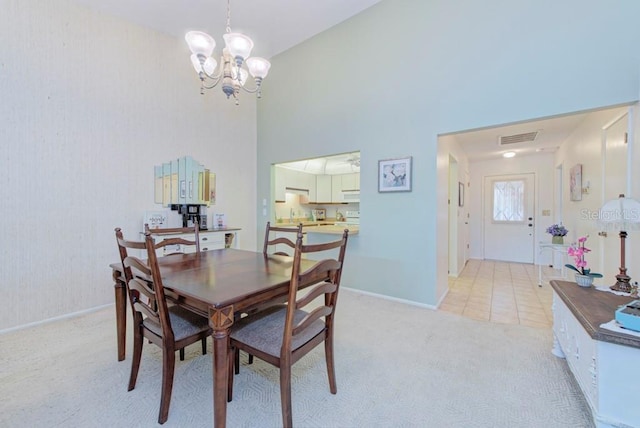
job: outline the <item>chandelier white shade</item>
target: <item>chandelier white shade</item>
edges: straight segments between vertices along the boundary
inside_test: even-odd
[[[249,93],[256,93],[257,97],[261,98],[261,88],[262,80],[267,76],[271,63],[262,57],[250,57],[254,44],[252,40],[244,34],[231,32],[230,19],[230,0],[227,0],[227,20],[226,33],[222,36],[225,44],[220,61],[220,68],[213,54],[216,44],[215,40],[209,35],[201,31],[191,31],[185,34],[185,39],[192,53],[190,60],[201,81],[201,95],[207,89],[211,89],[221,82],[222,90],[229,98],[233,96],[237,105],[240,88]],[[252,90],[245,86],[249,74],[254,77],[255,86]],[[243,68],[245,62],[249,72]]]

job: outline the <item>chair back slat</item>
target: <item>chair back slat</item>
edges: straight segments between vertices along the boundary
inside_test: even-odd
[[[289,228],[276,226],[271,226],[270,222],[267,222],[266,226],[264,243],[263,248],[263,254],[267,255],[269,252],[269,248],[278,244],[283,245],[290,247],[292,251],[295,250],[296,244],[291,240],[285,237],[281,237],[271,238],[271,233],[275,233],[279,232],[284,233],[302,233],[302,223],[298,224],[296,229]],[[283,251],[279,251],[272,254],[288,256],[289,254]]]
[[[290,353],[294,337],[302,334],[319,319],[324,318],[325,330],[332,325],[345,255],[348,236],[348,230],[345,230],[340,240],[327,243],[302,245],[304,235],[300,231],[297,236],[288,301],[282,348],[281,349],[281,358],[286,358],[286,354]],[[337,258],[329,258],[319,261],[303,272],[300,272],[301,262],[306,253],[313,253],[333,249],[339,249]],[[301,310],[322,296],[324,296],[324,303],[311,311],[298,322],[294,322],[296,310]],[[307,291],[301,298],[297,297],[300,285],[305,285]]]
[[[166,238],[154,244],[156,249],[167,247],[173,245],[193,245],[196,249],[196,253],[200,253],[200,248],[199,227],[197,219],[194,219],[194,224],[192,227],[176,228],[150,229],[148,224],[145,223],[145,233],[158,236],[169,234],[193,234],[194,238],[193,240],[186,239],[181,237]],[[164,255],[170,255],[175,253],[169,253]]]

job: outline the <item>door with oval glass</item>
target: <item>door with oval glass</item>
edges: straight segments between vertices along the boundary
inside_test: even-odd
[[[484,232],[483,236],[484,246],[484,259],[524,263],[534,263],[534,232],[535,228],[534,211],[534,192],[535,174],[531,173],[498,176],[488,176],[484,178]]]

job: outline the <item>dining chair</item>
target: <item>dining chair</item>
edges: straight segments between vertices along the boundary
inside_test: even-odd
[[[195,239],[191,240],[181,237],[177,237],[165,238],[157,242],[154,240],[154,248],[157,250],[163,248],[168,247],[163,256],[165,256],[182,253],[182,251],[171,251],[171,246],[181,245],[181,247],[188,246],[195,246],[195,252],[200,254],[200,249],[199,226],[197,218],[196,218],[192,227],[154,229],[150,229],[148,224],[145,222],[145,233],[150,233],[151,235],[182,234],[193,234]],[[170,301],[176,301],[175,297],[170,291],[165,292],[165,297]],[[185,358],[185,353],[184,348],[179,348],[179,357],[182,362]],[[202,352],[204,356],[206,353],[206,339],[202,339]]]
[[[295,250],[295,243],[286,237],[272,237],[272,233],[276,233],[278,232],[291,234],[292,233],[301,233],[303,225],[300,222],[295,229],[291,228],[276,226],[271,226],[270,222],[267,222],[265,230],[265,234],[263,250],[263,253],[266,257],[269,253],[269,248],[281,244],[283,244]],[[235,374],[239,374],[240,368],[240,354],[239,350],[235,350],[234,355],[234,366]],[[236,317],[236,321],[242,317],[262,310],[271,305],[269,304],[254,309],[249,312],[240,314]],[[286,256],[290,256],[290,254],[284,251],[277,251],[271,254]],[[253,355],[248,354],[248,364],[253,364]]]
[[[171,397],[175,365],[175,351],[199,341],[203,342],[203,353],[206,353],[206,339],[212,332],[208,324],[208,319],[177,305],[168,306],[158,264],[153,237],[150,232],[146,232],[144,242],[124,240],[121,228],[116,228],[115,233],[123,268],[133,315],[133,355],[128,390],[134,390],[140,365],[143,345],[145,338],[162,349],[163,362],[162,369],[162,383],[161,400],[158,421],[161,425],[167,420]],[[142,260],[128,254],[128,249],[146,250],[147,260]]]
[[[291,366],[318,345],[324,342],[326,363],[331,394],[336,394],[337,388],[335,375],[333,345],[334,329],[334,317],[349,232],[345,230],[340,240],[321,244],[303,245],[303,233],[298,232],[296,243],[287,303],[282,305],[277,305],[240,319],[231,328],[229,362],[228,401],[232,400],[234,371],[230,368],[233,363],[232,356],[236,349],[241,349],[279,368],[280,374],[280,389],[283,423],[284,427],[292,427],[291,390]],[[338,251],[338,258],[327,258],[317,262],[310,268],[301,271],[301,260],[308,254],[329,250]],[[313,302],[319,305],[313,309],[304,309]],[[301,287],[305,287],[302,296],[298,298],[298,292]]]
[[[277,245],[282,244],[290,247],[292,252],[295,248],[295,243],[291,240],[283,236],[277,237],[272,237],[272,233],[282,232],[283,233],[296,233],[296,235],[302,232],[302,223],[299,223],[295,229],[279,226],[271,226],[270,222],[267,222],[265,232],[265,236],[263,250],[263,252],[266,256],[269,252],[269,247],[274,247]],[[278,255],[291,256],[287,252],[281,251],[272,253]]]
[[[180,245],[195,246],[197,254],[200,250],[199,225],[197,219],[194,219],[194,224],[192,227],[172,228],[150,229],[148,224],[145,222],[145,233],[151,233],[151,235],[179,234],[187,234],[194,233],[194,240],[189,240],[182,237],[176,237],[166,238],[155,243],[155,248],[159,249],[173,245]],[[163,254],[168,255],[175,254],[175,252]]]

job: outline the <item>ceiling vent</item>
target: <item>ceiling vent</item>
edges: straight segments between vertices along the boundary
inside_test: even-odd
[[[534,141],[538,134],[538,130],[533,132],[531,132],[506,136],[500,136],[499,139],[498,144],[502,146],[520,143],[530,142]]]

